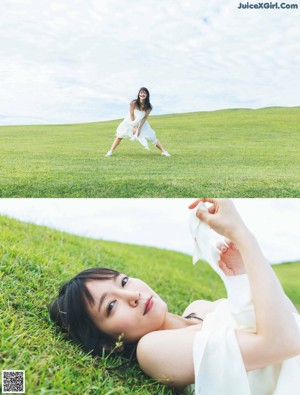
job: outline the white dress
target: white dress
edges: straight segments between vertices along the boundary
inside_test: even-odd
[[[126,116],[124,120],[120,123],[117,129],[116,136],[120,138],[132,138],[135,128],[137,129],[139,125],[146,113],[147,112],[139,110],[134,108],[134,121],[131,120],[130,113]],[[152,129],[147,120],[146,120],[143,125],[140,131],[140,135],[135,139],[138,141],[147,149],[149,149],[148,144],[149,140],[155,147],[157,143],[156,132]]]
[[[196,210],[193,211],[190,224],[195,243],[194,254],[194,263],[201,258],[208,262],[213,269],[219,273],[224,282],[227,291],[228,299],[221,302],[213,312],[207,315],[202,326],[202,330],[197,333],[194,340],[193,353],[195,377],[195,384],[187,388],[186,394],[205,395],[299,395],[300,381],[300,356],[289,359],[281,363],[252,371],[246,372],[235,333],[236,329],[255,333],[255,314],[253,306],[250,287],[247,275],[243,275],[228,277],[221,271],[217,264],[219,257],[212,235],[213,231],[196,217]],[[294,316],[299,328],[300,337],[300,316],[294,312]],[[208,209],[201,203],[201,209]]]

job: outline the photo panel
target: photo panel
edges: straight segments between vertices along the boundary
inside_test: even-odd
[[[235,386],[241,390],[279,387],[283,381],[289,388],[289,394],[296,394],[298,389],[298,359],[283,357],[275,347],[271,349],[269,358],[282,358],[282,365],[257,370],[248,376],[242,362],[233,328],[240,337],[250,332],[255,337],[255,324],[272,328],[272,321],[279,319],[285,314],[286,322],[297,315],[300,305],[299,281],[300,255],[297,231],[300,217],[300,199],[233,199],[239,218],[228,200],[200,202],[188,199],[2,199],[0,208],[1,234],[1,354],[2,388],[17,389],[26,384],[26,393],[109,393],[113,387],[118,394],[172,394],[173,388],[152,368],[160,365],[160,359],[172,355],[175,368],[165,372],[174,380],[188,380],[188,372],[183,368],[178,370],[175,355],[181,332],[188,340],[191,333],[198,333],[199,355],[203,367],[193,379],[196,387],[185,385],[187,391],[197,394],[200,383],[210,392],[212,386]],[[237,369],[239,379],[226,381],[203,379],[202,372],[213,372],[218,359],[222,366]],[[150,368],[137,351],[137,344],[147,344],[147,339],[153,339]],[[192,358],[192,348],[184,346],[183,355],[198,367],[199,357]],[[281,325],[281,338],[285,337],[286,327]],[[212,218],[219,218],[219,212],[223,215],[217,225]],[[158,351],[171,346],[168,353]],[[278,287],[277,276],[285,293]],[[280,316],[280,303],[285,306]],[[227,238],[231,233],[234,243]],[[210,353],[211,347],[219,352]],[[182,371],[183,379],[176,375]],[[278,375],[274,379],[274,368]],[[238,338],[243,345],[243,337]]]

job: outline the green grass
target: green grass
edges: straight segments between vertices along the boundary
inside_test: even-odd
[[[84,354],[79,347],[68,341],[56,331],[49,319],[46,306],[56,293],[60,284],[85,268],[100,266],[112,267],[129,275],[142,278],[167,301],[170,311],[180,314],[190,302],[196,299],[207,299],[214,300],[225,296],[225,290],[218,276],[205,264],[192,265],[190,256],[175,252],[153,248],[93,240],[79,237],[37,226],[20,222],[0,216],[1,239],[0,260],[0,334],[1,338],[0,357],[0,369],[26,369],[27,395],[43,394],[60,395],[74,394],[97,395],[171,395],[171,390],[149,379],[135,366],[122,373],[106,370],[106,366],[112,366],[121,362],[112,357],[99,360]],[[300,274],[300,262],[275,267],[286,291],[299,308],[300,304],[299,282]]]
[[[104,157],[113,140],[119,120],[95,123],[71,125],[33,126],[14,126],[0,127],[1,162],[0,167],[0,197],[188,197],[201,195],[206,196],[233,197],[300,197],[300,183],[298,170],[300,166],[300,107],[288,108],[275,107],[255,110],[245,109],[236,109],[158,116],[151,116],[149,120],[160,141],[173,156],[169,158],[161,157],[158,150],[152,146],[149,153],[138,143],[123,141],[113,157],[109,158]]]

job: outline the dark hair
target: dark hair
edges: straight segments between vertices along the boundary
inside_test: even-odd
[[[135,103],[136,107],[140,110],[143,110],[147,111],[148,109],[152,110],[152,106],[150,102],[150,94],[147,88],[145,87],[141,87],[137,95],[137,100],[136,98]],[[143,106],[142,107],[142,103],[140,101],[139,95],[142,90],[143,90],[147,93],[147,97]]]
[[[116,340],[99,329],[92,320],[87,311],[86,302],[93,304],[95,302],[85,283],[91,280],[106,280],[113,279],[119,276],[121,272],[106,268],[93,268],[82,271],[72,279],[61,286],[58,297],[54,299],[48,308],[51,320],[59,327],[61,331],[68,333],[71,339],[80,344],[85,352],[90,353],[94,356],[101,356],[107,352],[111,353],[112,351],[117,350],[115,345]],[[136,348],[136,344],[131,344],[118,349],[123,351],[125,357],[130,354],[132,350]]]

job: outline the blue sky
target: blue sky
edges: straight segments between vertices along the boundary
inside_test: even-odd
[[[187,207],[194,200],[190,199],[0,199],[0,215],[7,215],[23,221],[46,226],[82,236],[114,241],[158,247],[182,252],[191,255],[193,251],[193,241],[189,228],[190,211]],[[280,263],[289,261],[300,260],[299,226],[300,220],[300,199],[234,199],[235,204],[242,217],[249,228],[256,236],[266,257],[272,263]]]
[[[298,10],[237,10],[239,0],[150,0],[146,1],[128,0],[52,0],[48,2],[40,0],[2,0],[0,4],[0,72],[1,84],[0,107],[0,124],[40,124],[89,122],[121,118],[127,113],[129,101],[135,96],[140,86],[148,86],[154,108],[153,115],[194,111],[206,111],[225,108],[258,108],[270,106],[300,106],[300,30],[299,26],[300,6]]]

